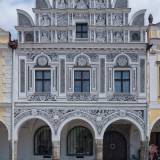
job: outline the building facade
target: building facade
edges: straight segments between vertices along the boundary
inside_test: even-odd
[[[148,53],[147,59],[148,63],[148,71],[149,75],[148,78],[148,91],[149,109],[149,132],[150,144],[154,144],[158,146],[158,149],[160,146],[160,138],[159,140],[160,130],[159,126],[160,124],[160,108],[159,110],[160,104],[160,81],[160,55],[160,25],[159,23],[155,24],[151,23],[153,22],[153,18],[151,14],[149,17],[149,25],[147,30],[148,34],[148,43],[150,46]]]
[[[15,112],[11,114],[14,119],[12,135],[12,151],[14,160],[74,160],[78,158],[88,160],[124,160],[137,159],[144,160],[145,158],[147,127],[146,68],[146,28],[144,25],[145,10],[138,11],[133,15],[129,22],[129,14],[131,10],[128,5],[128,0],[95,0],[53,0],[52,4],[47,0],[36,0],[33,10],[35,17],[35,22],[29,14],[21,10],[17,10],[18,18],[17,32],[19,45],[13,55],[13,65],[12,69],[15,71],[13,75],[13,91],[12,108]]]
[[[11,113],[12,109],[11,100],[11,93],[12,75],[12,50],[8,45],[10,37],[9,32],[3,31],[5,30],[0,29],[0,143],[1,141],[0,150],[0,159],[7,160],[12,157],[11,137],[12,139],[11,132],[11,125],[12,127],[11,118]]]

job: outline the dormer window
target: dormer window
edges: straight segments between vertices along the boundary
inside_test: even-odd
[[[88,24],[86,23],[77,23],[76,26],[76,38],[88,38]]]

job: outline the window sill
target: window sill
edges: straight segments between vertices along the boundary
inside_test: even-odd
[[[89,41],[89,38],[76,38],[75,41],[76,43],[76,41],[79,42],[84,42]]]

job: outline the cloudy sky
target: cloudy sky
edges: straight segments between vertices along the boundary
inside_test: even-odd
[[[2,28],[7,31],[10,31],[12,35],[13,38],[16,38],[16,31],[13,27],[17,25],[17,16],[16,9],[21,9],[29,13],[33,18],[34,20],[34,14],[33,16],[32,8],[34,8],[35,0],[0,0],[1,15],[0,16],[0,28]],[[159,9],[160,4],[160,0],[129,0],[129,7],[132,8],[132,12],[130,14],[130,18],[133,14],[133,13],[139,10],[143,9],[147,9],[146,16],[146,26],[148,23],[148,16],[151,12],[153,14],[154,18],[154,23],[156,23],[160,22],[160,7]],[[50,0],[51,3],[52,0]]]

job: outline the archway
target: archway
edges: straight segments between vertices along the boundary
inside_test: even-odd
[[[36,118],[33,118],[23,122],[18,129],[19,132],[17,133],[18,135],[17,157],[17,159],[29,160],[34,159],[41,159],[39,160],[46,158],[51,159],[52,155],[52,132],[50,126],[44,120]]]
[[[103,139],[103,160],[117,160],[117,155],[119,160],[136,159],[140,159],[140,152],[141,142],[140,144],[141,139],[141,135],[140,135],[138,127],[132,123],[126,120],[119,120],[110,124],[107,128],[104,134]]]
[[[159,150],[160,148],[160,119],[158,120],[153,124],[150,136],[150,144],[154,144],[154,145],[158,146]]]
[[[4,160],[8,160],[9,158],[9,146],[8,135],[8,131],[6,126],[0,121],[0,145],[1,143],[0,148],[0,159]]]
[[[62,130],[61,133],[61,160],[75,160],[78,158],[83,158],[84,160],[89,159],[95,159],[95,134],[93,129],[90,124],[85,121],[81,119],[77,119],[70,121],[64,125]],[[80,139],[82,140],[79,140]],[[70,146],[71,145],[73,146]]]

